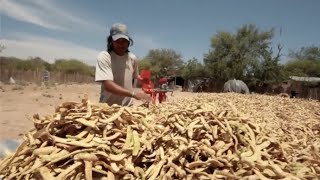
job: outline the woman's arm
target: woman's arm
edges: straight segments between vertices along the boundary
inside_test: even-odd
[[[131,91],[120,86],[113,81],[111,80],[104,80],[102,83],[104,84],[105,90],[112,93],[117,95],[122,96],[132,97],[134,93],[132,92],[134,91]]]

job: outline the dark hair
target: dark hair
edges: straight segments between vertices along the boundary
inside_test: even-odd
[[[107,51],[110,53],[113,49],[112,42],[113,40],[111,35],[109,35],[107,39]],[[129,36],[129,46],[132,46],[133,45],[133,41]],[[128,49],[127,52],[130,52]]]

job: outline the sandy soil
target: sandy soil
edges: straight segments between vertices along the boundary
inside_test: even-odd
[[[61,103],[70,101],[79,102],[87,94],[91,102],[98,102],[99,98],[100,88],[99,84],[87,84],[79,85],[76,84],[72,85],[60,85],[48,88],[35,85],[20,86],[14,85],[0,85],[0,142],[6,139],[19,139],[19,134],[27,132],[34,127],[30,117],[37,113],[41,116],[51,114],[53,114],[56,106],[60,105]],[[186,92],[182,92],[177,90],[172,93],[174,94],[168,93],[168,101],[178,98],[196,95],[194,93]],[[142,102],[134,101],[134,105],[138,105]]]

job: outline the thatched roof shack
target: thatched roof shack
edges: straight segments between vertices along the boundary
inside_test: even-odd
[[[320,77],[306,77],[290,76],[290,86],[289,90],[288,90],[291,96],[293,96],[301,98],[316,99],[320,100]]]
[[[306,82],[320,83],[320,77],[303,77],[293,76],[289,76],[290,79],[295,81]]]

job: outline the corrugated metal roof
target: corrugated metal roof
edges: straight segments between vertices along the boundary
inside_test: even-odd
[[[289,76],[290,79],[297,81],[312,82],[320,82],[320,77],[303,77],[293,76]]]

